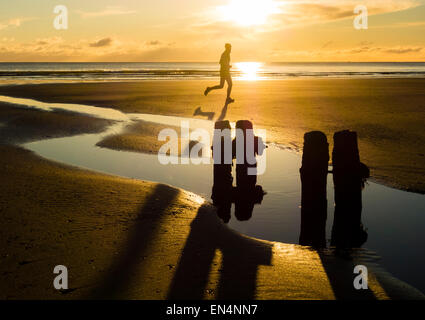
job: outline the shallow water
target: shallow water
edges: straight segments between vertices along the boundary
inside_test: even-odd
[[[127,63],[96,63],[0,63],[0,77],[2,83],[64,82],[103,81],[165,80],[208,79],[216,78],[218,74],[218,63],[177,62],[173,63],[161,62]],[[367,78],[400,77],[404,78],[423,77],[425,73],[425,63],[421,62],[393,63],[347,63],[343,62],[289,63],[235,62],[233,63],[232,76],[237,80],[260,80],[287,79],[304,77],[313,78]]]
[[[107,109],[107,118],[121,121],[101,134],[89,134],[70,137],[46,140],[25,144],[24,147],[46,158],[73,165],[111,174],[137,179],[149,180],[173,185],[201,195],[209,201],[212,185],[212,165],[161,165],[156,155],[111,150],[94,146],[106,135],[119,132],[129,121],[137,119],[178,126],[182,120],[189,121],[191,128],[202,127],[212,131],[213,123],[209,121],[166,116],[135,114],[124,114],[116,110]],[[370,237],[363,247],[376,252],[383,259],[379,262],[392,274],[425,292],[425,278],[421,275],[425,267],[425,234],[422,229],[425,224],[425,196],[398,190],[374,183],[369,183],[363,192],[363,208],[362,219]],[[262,185],[267,194],[262,203],[254,208],[253,217],[248,221],[240,223],[233,216],[228,226],[244,234],[258,238],[289,243],[298,243],[300,224],[301,187],[299,173],[301,162],[301,156],[284,148],[271,146],[266,150],[267,168],[265,174],[258,177],[258,184]],[[21,106],[37,106],[41,108],[60,109],[79,111],[78,107],[74,105],[33,103],[34,100],[7,98],[8,102],[21,104]],[[328,178],[328,205],[327,238],[329,238],[333,220],[333,184],[331,174]],[[102,108],[85,106],[83,113],[102,117]]]

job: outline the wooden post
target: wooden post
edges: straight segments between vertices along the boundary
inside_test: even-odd
[[[215,131],[212,151],[214,157],[214,152],[219,152],[213,148],[216,142],[221,144],[221,154],[213,159],[215,159],[213,169],[213,180],[212,197],[213,203],[217,208],[217,212],[220,218],[226,223],[230,220],[231,206],[233,199],[233,188],[232,163],[228,164],[225,163],[225,142],[231,143],[231,127],[229,121],[220,121],[215,123]]]
[[[247,120],[239,120],[236,124],[236,130],[242,130],[244,142],[243,146],[244,150],[244,156],[243,163],[236,163],[236,184],[237,188],[251,189],[255,187],[257,180],[257,175],[248,175],[248,168],[256,168],[258,163],[250,164],[247,161],[247,147],[246,130],[253,130],[253,126],[251,122]],[[236,158],[237,150],[237,142],[238,136],[233,140],[232,146],[233,152],[233,158]],[[255,146],[257,145],[255,138],[254,140]],[[254,148],[254,154],[255,152],[255,147]]]
[[[241,120],[236,122],[236,129],[242,130],[243,134],[243,146],[244,156],[243,163],[236,163],[236,182],[235,205],[235,216],[240,221],[245,221],[251,218],[255,204],[261,204],[263,197],[265,194],[261,186],[256,185],[257,181],[257,175],[248,175],[248,168],[257,168],[257,162],[250,164],[247,159],[248,157],[247,142],[255,144],[252,150],[254,154],[250,155],[253,159],[260,153],[259,148],[264,148],[262,143],[258,137],[254,137],[253,141],[247,141],[247,130],[253,130],[253,124],[247,120]],[[237,144],[238,134],[233,141],[232,145],[233,153],[233,158],[236,158],[237,152],[238,142]],[[259,141],[262,145],[259,147]]]
[[[367,239],[367,234],[364,230],[361,222],[362,202],[362,190],[364,181],[369,175],[369,170],[360,160],[357,139],[357,133],[346,130],[334,134],[334,148],[332,156],[333,168],[333,176],[335,192],[335,207],[334,222],[332,230],[332,234],[331,245],[342,248],[360,247]]]
[[[327,200],[326,194],[329,154],[329,145],[325,134],[318,131],[314,131],[305,134],[303,151],[302,164],[300,171],[302,186],[301,211],[301,229],[299,243],[302,245],[317,247],[326,247],[326,238]]]

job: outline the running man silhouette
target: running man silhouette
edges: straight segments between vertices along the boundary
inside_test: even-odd
[[[232,47],[231,44],[227,43],[225,45],[225,50],[221,56],[220,62],[220,84],[212,87],[207,87],[204,93],[205,97],[206,96],[208,95],[210,91],[215,90],[222,89],[224,86],[225,81],[226,81],[228,85],[227,92],[226,104],[235,102],[233,101],[235,100],[230,97],[232,89],[232,80],[230,72],[231,67],[230,62],[230,55]]]

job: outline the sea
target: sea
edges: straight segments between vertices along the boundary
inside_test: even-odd
[[[177,63],[169,62],[111,63],[107,62],[89,63],[58,63],[0,63],[0,83],[4,83],[63,82],[117,81],[160,80],[182,80],[211,79],[219,76],[219,67],[218,63],[181,62]],[[372,62],[366,63],[343,62],[277,63],[247,62],[234,62],[232,70],[232,75],[235,80],[271,80],[305,78],[414,78],[425,77],[425,62],[410,62],[406,63],[394,62],[376,63]]]

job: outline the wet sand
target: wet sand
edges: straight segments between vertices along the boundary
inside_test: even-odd
[[[226,120],[248,119],[254,121],[255,125],[268,128],[268,141],[284,144],[299,150],[302,146],[303,134],[308,131],[319,130],[325,132],[331,145],[333,133],[339,130],[348,129],[358,131],[361,160],[371,168],[372,178],[388,185],[406,190],[425,193],[425,134],[423,127],[425,120],[425,79],[302,79],[296,80],[262,81],[257,82],[235,81],[233,97],[237,100],[227,108]],[[225,90],[213,92],[206,98],[202,94],[206,86],[214,83],[210,81],[147,81],[134,83],[102,83],[50,84],[0,87],[0,94],[51,102],[76,103],[115,108],[127,112],[134,112],[184,116],[192,116],[195,109],[201,105],[203,112],[215,112],[217,119],[222,111]]]
[[[213,207],[201,203],[202,199],[195,195],[169,186],[108,176],[70,167],[42,159],[30,152],[16,147],[1,145],[0,150],[0,189],[0,202],[2,225],[0,236],[0,254],[2,261],[0,269],[0,299],[167,299],[358,299],[424,299],[423,295],[411,287],[387,274],[376,266],[370,266],[369,291],[355,291],[352,285],[352,266],[365,261],[337,257],[326,251],[318,252],[302,246],[257,240],[243,236],[227,228],[218,218]],[[69,274],[69,290],[61,292],[53,289],[53,267],[60,264],[67,266]]]
[[[158,136],[162,129],[172,129],[179,133],[180,128],[176,127],[168,126],[146,121],[134,121],[134,123],[127,125],[120,133],[107,136],[95,145],[115,150],[129,151],[153,154],[158,154],[158,153],[165,142],[158,140]],[[178,142],[178,151],[172,155],[181,156],[181,140],[179,137]]]
[[[50,112],[31,109],[26,109],[17,107],[11,104],[0,102],[0,135],[0,144],[18,144],[45,139],[69,136],[85,133],[101,133],[109,126],[116,122],[115,121],[100,119],[59,110]]]
[[[69,299],[92,298],[141,299],[245,299],[424,299],[422,294],[406,284],[394,278],[376,265],[369,265],[362,253],[349,259],[335,256],[329,251],[318,252],[307,247],[259,240],[243,236],[227,228],[216,216],[215,209],[198,196],[172,187],[150,182],[126,179],[95,173],[45,160],[30,152],[9,144],[18,130],[21,135],[19,141],[78,134],[92,130],[101,131],[109,122],[97,123],[98,119],[77,115],[17,109],[4,110],[1,122],[4,141],[0,145],[0,210],[1,214],[0,249],[0,299]],[[370,267],[369,291],[355,291],[352,285],[353,265],[365,264]],[[53,289],[53,267],[60,264],[68,266],[70,290],[59,292]],[[67,130],[59,120],[74,122]],[[39,119],[35,126],[32,118]]]

